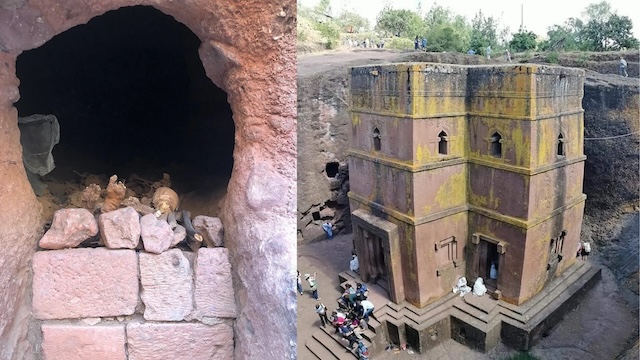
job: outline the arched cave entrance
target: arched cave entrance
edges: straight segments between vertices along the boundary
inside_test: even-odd
[[[99,178],[104,189],[110,175],[116,174],[128,185],[140,180],[159,181],[165,172],[170,175],[172,187],[181,197],[181,207],[195,214],[217,216],[219,199],[224,196],[233,165],[234,124],[226,93],[214,85],[206,75],[198,53],[200,41],[186,26],[152,7],[132,6],[111,11],[59,34],[40,47],[23,53],[17,59],[16,70],[20,83],[20,100],[15,104],[20,118],[34,114],[54,114],[60,125],[60,142],[52,149],[56,168],[42,179],[49,189],[40,199],[45,205],[45,219],[50,220],[54,210],[67,205],[71,194]],[[52,208],[47,211],[47,202],[52,202]]]

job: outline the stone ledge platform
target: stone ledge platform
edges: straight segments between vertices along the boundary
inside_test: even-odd
[[[372,346],[373,356],[388,343],[404,343],[422,353],[434,347],[445,340],[451,339],[477,350],[486,351],[494,347],[501,341],[513,348],[520,350],[529,350],[556,325],[561,321],[565,314],[575,308],[582,299],[601,277],[601,268],[582,261],[577,262],[545,286],[543,290],[523,304],[518,306],[486,296],[479,298],[470,293],[462,297],[452,293],[423,308],[418,308],[406,302],[398,304],[389,301],[384,289],[376,285],[368,284],[371,293],[370,298],[376,306],[374,314],[376,321],[375,328],[369,341]],[[338,274],[342,288],[348,283],[362,282],[357,273],[348,271]]]

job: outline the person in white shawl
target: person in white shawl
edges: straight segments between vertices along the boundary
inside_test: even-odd
[[[359,268],[359,261],[357,255],[353,254],[350,263],[350,270],[356,272],[358,272]]]
[[[467,285],[467,281],[465,277],[461,277],[453,288],[453,293],[457,293],[459,292],[461,297],[462,297],[468,293],[471,292],[472,289]]]
[[[484,284],[483,279],[480,277],[478,277],[474,284],[473,289],[473,294],[477,296],[482,296],[486,293],[487,289],[485,285]]]

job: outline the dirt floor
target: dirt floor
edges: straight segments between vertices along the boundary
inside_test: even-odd
[[[611,359],[638,359],[638,286],[639,253],[640,239],[639,227],[640,221],[636,195],[635,203],[608,212],[592,211],[584,219],[582,237],[595,245],[589,261],[603,267],[602,279],[587,296],[585,300],[528,353],[540,359],[578,359],[582,360]],[[319,291],[322,302],[332,310],[335,306],[335,299],[339,297],[338,273],[348,269],[352,245],[352,234],[341,234],[331,239],[298,247],[298,266],[301,274],[318,272]],[[419,53],[381,50],[339,49],[340,50],[300,55],[298,59],[298,77],[307,77],[344,67],[362,65],[368,63],[385,63],[417,60]],[[386,352],[374,359],[451,359],[506,359],[517,353],[501,344],[486,354],[473,351],[451,340],[425,354],[409,354],[409,351]],[[298,359],[316,359],[305,347],[305,342],[319,326],[319,320],[313,309],[316,302],[306,293],[298,298]],[[485,63],[484,57],[472,57],[462,54],[434,54],[434,56],[455,58],[454,61],[443,61],[464,64]],[[504,61],[497,59],[490,62],[500,63]],[[617,68],[611,67],[614,74]],[[604,61],[615,61],[608,58]]]

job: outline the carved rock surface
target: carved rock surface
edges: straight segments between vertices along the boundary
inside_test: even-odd
[[[113,249],[117,249],[121,248],[132,249],[136,248],[139,242],[141,231],[138,213],[131,207],[124,208],[101,214],[98,219],[100,230],[100,235],[102,240],[106,247]]]
[[[210,326],[198,323],[140,323],[134,322],[128,324],[126,329],[129,355],[129,360],[226,360],[233,360],[234,343],[233,328],[225,324]]]
[[[205,317],[235,318],[237,315],[236,305],[231,273],[231,267],[228,256],[228,250],[224,248],[200,248],[197,254],[194,273],[195,281],[195,303],[198,314]]]
[[[67,324],[53,324],[43,323],[42,328],[43,337],[42,348],[44,358],[48,360],[94,360],[98,359],[111,360],[127,360],[125,349],[125,329],[124,324],[111,325],[107,326],[82,326]]]
[[[154,214],[149,214],[140,218],[141,235],[145,251],[156,254],[159,254],[169,249],[174,240],[174,233],[167,221],[156,218]]]
[[[223,246],[223,241],[224,235],[222,222],[219,218],[215,217],[204,216],[200,215],[195,217],[192,223],[194,227],[204,238],[204,242],[207,247],[219,247]]]
[[[144,316],[145,320],[168,321],[182,321],[193,309],[193,291],[191,265],[180,249],[172,249],[159,254],[140,253],[140,281],[142,285],[141,297],[145,307]]]
[[[98,231],[98,224],[92,213],[85,209],[63,209],[57,210],[54,214],[52,225],[39,242],[40,247],[47,249],[53,249],[72,248],[78,246],[79,244],[93,236],[97,235]]]
[[[36,252],[33,258],[33,316],[38,320],[117,316],[133,314],[138,300],[138,264],[136,252],[132,250],[110,250],[103,248],[82,248],[74,249],[43,251]]]

